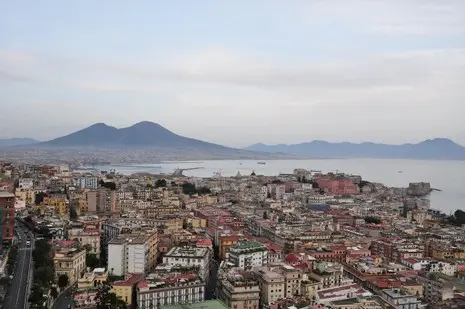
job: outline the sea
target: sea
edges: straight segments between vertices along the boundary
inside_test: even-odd
[[[393,187],[407,187],[410,182],[429,182],[432,187],[442,191],[433,191],[430,196],[431,208],[450,214],[459,209],[465,210],[465,161],[419,160],[387,159],[311,159],[309,160],[269,160],[260,164],[255,160],[211,160],[201,161],[163,162],[159,164],[109,165],[91,167],[100,170],[108,171],[112,169],[121,174],[130,174],[142,172],[157,174],[171,174],[177,169],[184,169],[183,174],[187,176],[200,177],[211,177],[220,174],[225,177],[234,176],[239,172],[243,176],[250,175],[253,171],[258,175],[272,176],[282,173],[292,173],[294,169],[299,168],[324,172],[341,172],[361,176],[364,180],[381,183]]]

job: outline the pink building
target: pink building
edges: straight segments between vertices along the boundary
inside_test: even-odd
[[[323,189],[325,193],[333,195],[355,195],[360,193],[359,187],[350,180],[343,178],[337,178],[321,177],[316,180],[319,188]]]

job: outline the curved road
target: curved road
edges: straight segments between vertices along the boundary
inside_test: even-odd
[[[29,275],[32,268],[32,255],[33,237],[32,233],[28,232],[26,233],[30,236],[31,242],[31,246],[26,246],[26,241],[27,235],[21,228],[18,228],[21,239],[19,242],[18,260],[15,269],[14,275],[8,290],[8,295],[4,301],[4,309],[23,309],[26,307],[28,300],[28,289]]]

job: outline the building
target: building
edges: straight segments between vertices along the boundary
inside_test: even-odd
[[[34,187],[34,183],[33,179],[29,178],[20,178],[18,182],[18,188],[27,190],[28,189],[33,189]]]
[[[2,249],[4,245],[8,246],[11,245],[13,241],[14,236],[15,216],[15,195],[9,192],[0,191],[0,220],[1,224],[0,231],[0,245]]]
[[[16,188],[15,193],[16,198],[20,200],[25,202],[26,206],[35,204],[35,199],[36,193],[34,189],[28,189],[20,188]]]
[[[74,182],[74,186],[81,189],[97,189],[98,187],[98,179],[96,176],[92,176],[86,175],[87,176],[82,176],[75,179]]]
[[[156,250],[157,246],[157,234],[152,232],[148,234],[135,234],[121,235],[112,239],[108,244],[108,267],[111,275],[120,276],[125,276],[128,274],[144,274],[148,273],[155,268],[156,264],[157,254]]]
[[[411,295],[403,289],[399,289],[395,288],[396,289],[386,289],[382,290],[383,295],[381,296],[385,299],[391,304],[395,306],[396,309],[419,309],[421,306],[421,301],[415,296]]]
[[[259,267],[254,270],[257,274],[259,284],[261,292],[260,295],[261,304],[268,305],[281,299],[285,299],[285,279],[284,275],[267,267]]]
[[[263,266],[267,264],[267,258],[268,250],[266,245],[255,241],[245,240],[241,240],[234,245],[229,248],[229,253],[228,260],[237,267],[244,268],[242,269],[249,268],[256,266]]]
[[[224,302],[229,308],[238,309],[258,309],[260,300],[260,286],[258,282],[254,277],[254,274],[246,272],[230,272],[222,278],[218,279],[218,298]]]
[[[163,258],[163,262],[165,265],[173,267],[173,266],[190,267],[194,266],[199,268],[199,275],[201,279],[207,282],[209,278],[210,265],[212,257],[212,250],[208,248],[204,247],[197,248],[197,247],[188,247],[173,247]]]
[[[67,275],[69,279],[69,285],[72,285],[78,281],[86,270],[86,252],[84,249],[68,248],[63,248],[57,251],[56,251],[53,259],[55,267],[55,276],[57,281],[60,275]]]
[[[143,276],[140,274],[129,274],[126,280],[113,282],[111,285],[112,292],[119,298],[125,302],[129,308],[135,308],[135,301],[133,297],[135,290],[136,284],[142,280]]]
[[[166,272],[159,272],[148,275],[145,280],[138,283],[136,294],[138,306],[141,308],[150,308],[163,307],[167,305],[186,304],[205,301],[205,283],[199,276],[193,268],[189,271],[185,272],[185,268],[178,272],[175,268],[171,268]]]

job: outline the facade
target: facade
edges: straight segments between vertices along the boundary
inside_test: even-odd
[[[81,189],[97,189],[98,187],[98,178],[95,176],[90,176],[89,175],[85,176],[79,177],[74,180],[74,186]]]
[[[8,246],[12,244],[14,236],[15,216],[15,195],[11,193],[7,192],[0,191],[0,220],[1,224],[0,231],[0,244],[3,248],[4,244]]]
[[[73,248],[69,249],[62,249],[59,251],[55,252],[54,259],[53,257],[55,268],[55,276],[57,280],[60,275],[66,274],[69,279],[69,285],[73,285],[75,283],[79,280],[86,269],[86,251]]]
[[[156,262],[156,257],[157,237],[156,233],[151,233],[147,235],[121,235],[123,236],[113,238],[108,244],[108,267],[111,275],[120,276],[125,276],[128,274],[145,274],[154,269]]]
[[[267,257],[268,251],[267,246],[259,242],[246,240],[242,240],[237,243],[229,248],[229,255],[228,260],[232,263],[237,267],[244,268],[250,268],[256,266],[263,266],[267,264]]]
[[[285,299],[285,277],[280,272],[272,270],[267,267],[260,267],[255,270],[257,274],[260,290],[261,290],[260,297],[261,304],[268,305],[281,299]]]
[[[224,302],[229,308],[238,309],[259,309],[260,297],[260,286],[257,280],[256,280],[248,273],[233,273],[227,275],[223,278],[218,280],[218,298]]]
[[[29,205],[34,205],[35,203],[35,199],[36,193],[34,189],[17,188],[15,191],[15,194],[16,198],[22,201],[24,201],[26,206]]]
[[[185,304],[200,302],[205,301],[205,282],[195,273],[179,273],[172,269],[167,273],[156,273],[148,275],[145,281],[138,282],[136,295],[138,306],[142,308],[162,308],[168,305]]]
[[[23,189],[33,189],[34,187],[34,183],[33,179],[29,178],[20,178],[18,182],[18,188]]]

